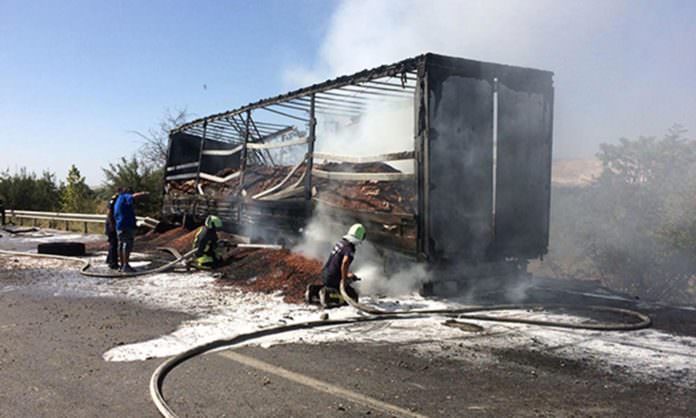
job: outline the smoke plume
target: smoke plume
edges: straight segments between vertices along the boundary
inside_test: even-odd
[[[402,255],[378,248],[370,243],[368,230],[368,240],[357,246],[356,255],[351,270],[362,280],[356,284],[362,294],[386,296],[396,296],[408,294],[418,291],[424,283],[430,280],[429,274],[424,265],[416,263],[412,260]],[[327,259],[333,246],[346,232],[344,227],[338,224],[336,220],[324,210],[319,207],[303,232],[302,240],[292,251],[322,261]]]
[[[288,87],[298,87],[428,52],[554,71],[556,88],[554,156],[558,158],[584,158],[592,156],[600,143],[626,136],[657,135],[676,121],[692,128],[696,123],[694,103],[690,95],[683,93],[696,85],[696,63],[693,52],[694,26],[689,24],[694,14],[693,3],[665,6],[655,2],[602,1],[506,0],[438,0],[430,2],[414,0],[351,0],[341,2],[329,22],[325,38],[312,63],[297,65],[285,70],[284,79]],[[663,20],[669,6],[683,11],[678,21]],[[661,102],[659,109],[644,104]]]

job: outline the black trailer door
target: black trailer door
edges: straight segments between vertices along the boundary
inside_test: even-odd
[[[427,241],[424,245],[430,258],[461,258],[475,260],[484,258],[492,237],[492,188],[493,164],[492,119],[493,87],[490,82],[482,79],[452,74],[451,70],[443,66],[433,65],[428,68],[428,116],[429,120],[428,139],[425,145],[426,183],[423,192],[427,203],[425,224]]]
[[[526,89],[524,83],[517,83],[513,88],[507,87],[505,78],[501,78],[498,84],[498,130],[497,141],[495,222],[495,237],[492,249],[497,258],[507,256],[535,258],[545,253],[548,245],[548,235],[550,191],[553,98],[551,88],[543,89]]]

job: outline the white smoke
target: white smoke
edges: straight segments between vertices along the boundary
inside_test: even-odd
[[[429,274],[424,266],[402,256],[379,249],[369,242],[369,230],[367,240],[357,246],[355,258],[351,269],[361,280],[356,285],[362,295],[397,296],[411,294],[418,291],[424,283],[430,280]],[[319,206],[314,215],[303,232],[302,240],[292,251],[323,262],[327,259],[333,246],[346,232],[343,227]],[[392,265],[387,269],[385,265],[387,257],[398,262],[396,266]]]
[[[378,2],[365,0],[342,1],[332,18],[327,35],[320,49],[316,62],[309,68],[298,66],[285,71],[285,80],[295,85],[305,85],[341,74],[348,74],[367,68],[390,63],[426,52],[433,52],[481,60],[536,67],[554,67],[564,60],[558,53],[571,51],[590,40],[595,32],[609,27],[624,6],[624,1],[605,2],[601,1],[509,0],[438,0],[430,2],[415,0],[383,0]]]
[[[395,297],[411,294],[420,290],[423,284],[431,280],[429,274],[424,264],[413,263],[404,263],[399,270],[390,274],[387,274],[375,264],[366,264],[356,269],[355,274],[362,279],[357,285],[361,294]]]
[[[396,102],[372,102],[368,104],[360,118],[348,121],[335,118],[318,118],[316,150],[325,153],[355,156],[368,156],[414,150],[414,127],[413,104],[412,99]],[[412,160],[407,162],[392,162],[391,165],[403,172],[411,173],[415,170]]]
[[[397,61],[426,52],[432,52],[486,61],[499,62],[531,67],[556,69],[556,65],[565,61],[556,51],[539,47],[551,40],[568,51],[587,40],[567,28],[582,20],[585,30],[591,31],[609,23],[619,2],[608,5],[597,3],[590,6],[580,2],[558,2],[550,0],[526,1],[503,0],[499,1],[477,1],[441,0],[430,2],[415,0],[385,0],[381,1],[351,0],[341,3],[332,18],[327,35],[313,65],[306,67],[298,66],[285,71],[286,82],[293,87],[307,85],[333,77]],[[317,128],[317,152],[361,156],[413,150],[414,114],[412,101],[402,106],[390,107],[382,104],[371,106],[360,120],[320,119]],[[358,248],[353,270],[362,278],[361,291],[374,294],[398,295],[415,291],[429,278],[423,265],[405,264],[389,275],[385,275],[384,258],[380,251],[368,242]],[[303,241],[294,251],[325,261],[333,244],[345,233],[324,213],[318,211],[305,230]],[[393,164],[402,171],[413,172],[413,162]],[[604,17],[596,17],[598,6],[604,9]]]
[[[632,21],[639,8],[624,0],[611,1],[501,0],[437,0],[428,2],[417,0],[351,0],[341,2],[332,17],[324,40],[313,63],[297,65],[284,71],[284,77],[287,87],[298,87],[400,60],[427,52],[554,71],[557,92],[554,111],[555,156],[566,158],[588,157],[593,155],[599,142],[623,136],[652,132],[656,126],[670,126],[674,121],[673,114],[657,123],[650,116],[636,120],[635,115],[644,113],[642,104],[632,105],[615,85],[619,79],[626,88],[645,90],[647,95],[651,88],[644,78],[632,79],[633,64],[629,61],[617,62],[621,55],[632,49],[640,50],[644,47],[620,36],[624,32],[638,39],[639,33],[657,29],[641,27],[638,21]],[[668,58],[661,50],[651,50],[651,54]],[[674,114],[683,115],[683,111],[673,106]],[[663,82],[660,78],[654,80],[656,86]]]
[[[337,226],[332,218],[320,206],[315,210],[312,218],[302,232],[302,240],[291,250],[306,257],[324,261],[328,256],[334,243],[340,239],[346,232],[341,227]]]

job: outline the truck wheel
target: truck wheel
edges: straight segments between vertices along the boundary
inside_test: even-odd
[[[53,242],[49,243],[44,243],[38,244],[37,249],[38,254],[47,254],[69,256],[84,256],[86,252],[85,245],[84,243],[74,242]]]

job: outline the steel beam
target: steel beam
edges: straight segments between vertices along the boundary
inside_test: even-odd
[[[201,144],[200,144],[198,164],[194,190],[197,190],[200,180],[201,169],[206,137],[208,125],[208,122],[206,121],[203,126],[203,135],[201,139]]]
[[[305,200],[309,201],[312,197],[312,180],[313,160],[314,148],[316,140],[316,128],[315,105],[315,94],[313,93],[310,97],[310,112],[309,135],[309,140],[306,158],[307,164],[305,170],[305,177],[304,192]]]

